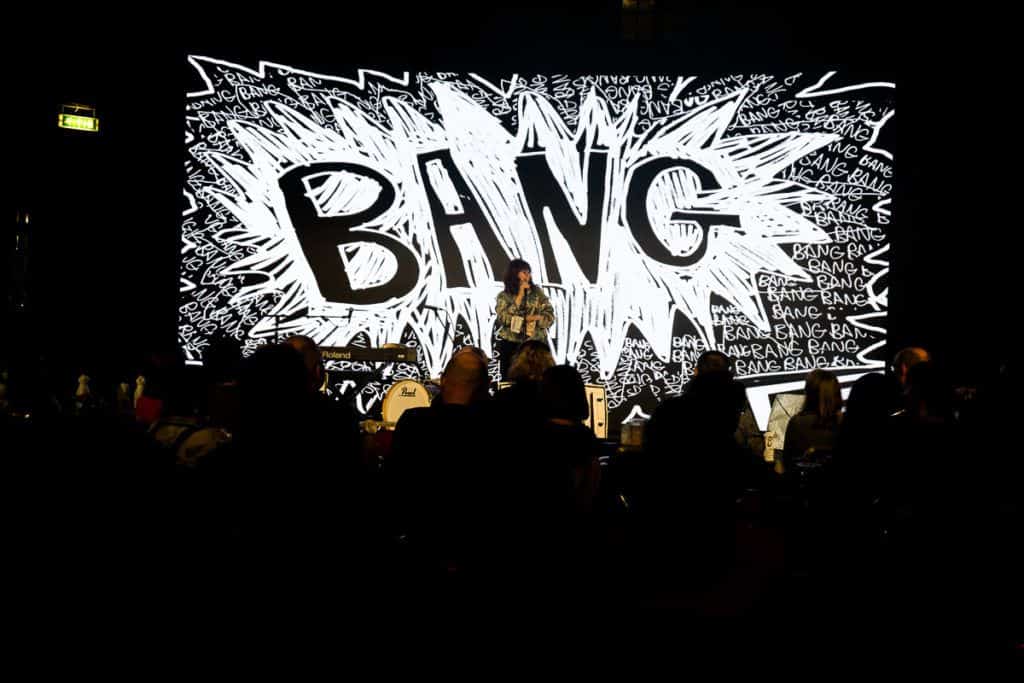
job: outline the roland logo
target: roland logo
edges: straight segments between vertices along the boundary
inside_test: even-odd
[[[402,387],[400,392],[400,396],[405,397],[415,397],[417,394],[417,388],[413,387],[412,388],[408,387]]]

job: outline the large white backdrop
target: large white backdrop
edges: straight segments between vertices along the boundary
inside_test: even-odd
[[[316,74],[269,62],[250,68],[204,57],[191,57],[205,88],[187,94],[184,208],[181,241],[179,342],[188,358],[198,360],[214,335],[237,337],[249,350],[285,334],[303,333],[328,346],[404,343],[418,347],[420,362],[378,368],[378,374],[339,373],[332,392],[354,395],[359,409],[372,414],[390,383],[398,379],[436,377],[456,347],[471,343],[492,351],[495,300],[509,258],[525,258],[554,305],[557,320],[550,337],[556,360],[576,365],[588,381],[605,384],[613,422],[650,409],[664,396],[681,391],[700,352],[714,347],[732,356],[763,425],[772,392],[793,388],[811,367],[832,368],[848,379],[881,365],[885,331],[887,254],[893,175],[889,125],[894,113],[893,83],[849,81],[834,73],[748,74],[719,77],[512,75],[489,79],[474,73],[380,73]]]

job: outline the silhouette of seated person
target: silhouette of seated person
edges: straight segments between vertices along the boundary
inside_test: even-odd
[[[898,382],[901,389],[901,393],[906,394],[908,383],[908,376],[910,371],[915,365],[931,361],[930,353],[925,349],[920,347],[907,347],[897,352],[894,357],[891,368],[893,375]]]
[[[440,397],[430,407],[406,409],[397,423],[386,469],[391,505],[397,512],[398,532],[405,538],[417,564],[427,572],[456,573],[471,572],[483,562],[486,547],[499,535],[494,517],[496,507],[504,503],[500,450],[511,436],[507,425],[496,425],[489,410],[487,365],[478,354],[461,352],[453,357],[442,374]]]
[[[784,468],[787,475],[795,475],[798,465],[823,464],[825,458],[830,458],[835,448],[842,416],[843,403],[838,380],[834,374],[825,370],[815,369],[808,374],[805,381],[804,401],[800,412],[791,418],[786,428],[782,458]]]
[[[174,376],[174,368],[168,367],[169,363],[166,354],[153,353],[148,355],[143,363],[142,376],[146,379],[141,395],[135,400],[135,414],[138,421],[148,427],[154,423],[163,415],[164,403],[170,382]]]
[[[991,563],[991,518],[985,511],[994,493],[990,455],[965,445],[953,415],[953,388],[943,370],[932,360],[913,365],[906,375],[906,410],[892,419],[889,446],[880,475],[881,484],[878,507],[884,533],[882,548],[887,569],[885,580],[906,600],[921,604],[938,604],[947,610],[953,602],[967,597],[979,587],[991,584],[998,576]],[[963,595],[949,588],[962,585],[971,587]],[[995,542],[1006,540],[1001,533]]]
[[[378,513],[373,509],[374,463],[365,463],[362,457],[362,440],[357,413],[350,402],[331,399],[323,393],[327,378],[320,348],[309,336],[293,335],[283,342],[294,349],[301,355],[306,372],[308,413],[304,418],[312,430],[311,437],[317,441],[314,446],[317,457],[317,469],[329,476],[330,489],[323,494],[330,502],[332,513],[343,516],[346,536],[352,542],[369,542]]]
[[[287,548],[294,551],[315,552],[328,545],[327,537],[338,527],[338,510],[334,502],[338,500],[341,480],[334,451],[333,425],[322,421],[322,413],[318,410],[302,355],[290,345],[276,344],[262,347],[243,363],[239,380],[240,424],[232,443],[200,462],[200,472],[206,483],[211,513],[220,523],[222,532],[241,540],[248,549],[275,552]]]
[[[218,334],[203,353],[203,366],[192,382],[184,381],[184,375],[170,385],[170,403],[163,411],[163,415],[150,430],[151,435],[174,455],[176,464],[188,468],[194,468],[200,459],[211,454],[224,445],[238,429],[240,421],[240,406],[238,376],[241,359],[240,345],[237,340]]]
[[[889,448],[881,474],[883,491],[882,495],[887,511],[906,520],[919,529],[933,525],[937,520],[946,518],[957,505],[957,500],[972,494],[966,490],[970,486],[971,468],[959,467],[957,461],[965,454],[959,431],[953,419],[953,389],[943,371],[930,360],[913,365],[907,373],[905,383],[906,409],[891,420]]]
[[[326,373],[320,348],[311,338],[301,335],[294,335],[285,340],[285,343],[295,349],[302,357],[306,372],[308,400],[312,407],[311,419],[329,429],[322,430],[322,434],[329,434],[330,443],[325,445],[327,449],[324,454],[338,459],[341,467],[348,469],[357,466],[359,450],[361,446],[357,413],[349,402],[331,400],[321,390],[326,381]]]
[[[219,426],[231,433],[237,430],[240,418],[239,389],[238,385],[240,368],[242,360],[240,342],[224,335],[214,338],[204,352],[203,365],[206,382],[206,389],[202,411],[211,425]]]
[[[594,432],[583,423],[590,416],[584,382],[578,371],[570,365],[557,365],[545,371],[540,384],[540,405],[544,419],[540,438],[536,444],[538,452],[545,458],[544,462],[555,468],[559,475],[558,505],[563,511],[586,512],[590,509],[599,481],[600,471],[598,463],[599,445]]]
[[[764,458],[764,435],[757,424],[748,401],[744,400],[744,405],[735,434],[735,439],[739,445],[748,449],[758,458]],[[716,350],[709,350],[700,355],[695,365],[693,373],[694,377],[716,373],[724,374],[731,378],[733,374],[731,359],[725,354]]]
[[[160,381],[162,401],[161,416],[149,426],[148,432],[163,453],[180,464],[184,461],[186,450],[185,445],[191,440],[190,446],[194,449],[205,424],[205,420],[198,412],[199,407],[198,392],[188,386],[182,374],[170,373]],[[196,454],[192,452],[191,461],[198,460]]]
[[[884,465],[885,456],[891,438],[890,429],[891,415],[900,408],[902,402],[900,385],[894,376],[877,373],[868,373],[856,380],[851,388],[835,445],[834,456],[832,464],[834,482],[851,514],[865,514],[865,509],[878,495],[878,476]]]
[[[518,527],[525,561],[532,555],[539,569],[555,571],[565,569],[569,560],[577,557],[585,541],[587,513],[591,510],[600,477],[598,442],[592,430],[583,424],[589,413],[584,383],[577,369],[567,365],[550,367],[543,375],[539,389],[541,419],[532,430],[523,430],[512,459],[516,463],[515,475],[518,479],[516,495],[522,516]]]
[[[745,403],[744,388],[726,373],[698,374],[690,381],[681,395],[667,399],[656,408],[645,429],[643,457],[636,458],[625,489],[636,526],[635,535],[641,547],[637,550],[648,560],[647,569],[662,575],[705,575],[721,569],[727,561],[732,548],[736,500],[746,487],[758,485],[765,466],[735,441],[735,431]]]
[[[540,384],[545,371],[555,364],[549,346],[544,342],[530,340],[522,344],[510,363],[507,377],[513,384],[498,391],[495,395],[496,409],[512,421],[534,424],[542,418],[539,398]]]
[[[454,352],[451,361],[465,354],[470,354],[484,364],[485,368],[489,366],[491,360],[481,348],[471,345],[467,345],[461,347]],[[432,398],[431,403],[443,403],[443,399],[439,390],[438,384],[438,393]],[[489,397],[489,389],[491,385],[489,383],[487,389],[479,398],[485,398]]]

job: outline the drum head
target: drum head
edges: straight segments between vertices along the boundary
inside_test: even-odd
[[[409,408],[422,407],[430,407],[431,398],[426,388],[420,383],[414,380],[405,379],[397,382],[389,388],[383,401],[382,410],[382,419],[386,422],[396,423],[403,412]]]

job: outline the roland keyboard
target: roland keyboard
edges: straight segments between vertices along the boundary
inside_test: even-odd
[[[389,363],[407,362],[412,363],[417,361],[417,349],[405,347],[397,348],[332,347],[321,347],[321,355],[324,361],[380,362]]]

